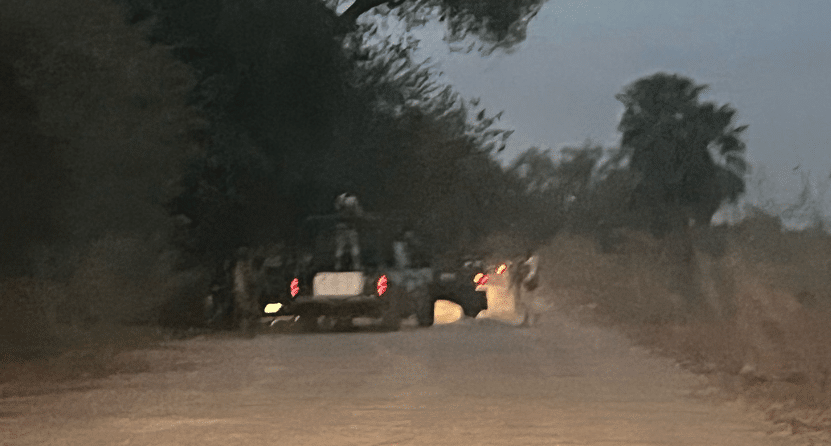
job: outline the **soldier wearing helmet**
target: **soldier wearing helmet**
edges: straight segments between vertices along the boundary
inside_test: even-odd
[[[343,268],[342,258],[348,245],[350,249],[351,259],[351,265],[353,270],[361,269],[359,240],[356,227],[359,219],[363,217],[363,211],[356,196],[348,192],[345,192],[338,196],[335,203],[335,207],[340,218],[336,226],[336,256],[335,269],[339,271]]]
[[[514,293],[517,307],[523,314],[523,319],[521,326],[528,327],[536,325],[542,312],[548,309],[548,308],[542,297],[538,295],[537,290],[539,283],[538,269],[539,265],[539,256],[532,249],[528,249],[523,257],[514,280]]]

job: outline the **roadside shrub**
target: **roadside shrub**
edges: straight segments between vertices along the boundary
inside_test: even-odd
[[[667,268],[679,269],[672,262],[672,252],[655,239],[637,232],[624,232],[619,235],[621,239],[613,253],[603,254],[600,244],[591,239],[562,232],[541,251],[541,266],[544,270],[546,285],[562,304],[573,309],[581,305],[591,305],[599,313],[614,320],[636,323],[670,321],[682,318],[683,299],[675,289],[671,274],[666,273]]]
[[[55,333],[52,327],[57,317],[57,309],[53,303],[60,300],[58,295],[61,291],[53,284],[39,283],[30,279],[11,279],[0,282],[0,352],[5,353],[0,358],[0,362],[6,362],[14,357],[40,353],[49,347],[55,339]]]
[[[831,288],[831,236],[817,231],[783,232],[778,219],[759,214],[734,227],[705,228],[672,234],[660,240],[641,232],[617,231],[613,249],[605,251],[590,238],[563,233],[554,238],[542,252],[546,284],[559,307],[574,310],[591,308],[596,320],[608,322],[623,328],[637,341],[678,359],[695,371],[735,377],[744,389],[773,398],[796,400],[799,404],[828,405],[831,401]]]
[[[169,249],[164,240],[159,237],[149,239],[136,237],[111,235],[89,244],[85,251],[79,258],[77,267],[68,282],[68,322],[78,326],[89,326],[99,324],[158,323],[163,308],[192,286],[191,281],[198,280],[207,289],[207,280],[201,276],[194,278],[188,273],[177,271],[177,254]]]

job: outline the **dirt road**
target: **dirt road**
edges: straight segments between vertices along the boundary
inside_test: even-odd
[[[764,445],[800,444],[794,436],[765,433],[771,429],[761,413],[743,410],[737,403],[717,403],[695,395],[704,390],[702,380],[629,344],[618,335],[598,329],[579,327],[565,318],[552,317],[538,328],[522,329],[491,320],[464,320],[451,324],[391,333],[265,334],[250,339],[206,337],[170,343],[163,349],[118,355],[123,373],[82,383],[73,390],[26,397],[0,398],[0,445],[518,445],[522,444],[577,445]]]

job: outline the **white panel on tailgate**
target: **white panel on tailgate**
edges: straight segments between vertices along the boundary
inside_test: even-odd
[[[362,272],[322,272],[315,275],[313,283],[313,291],[315,296],[354,296],[362,294],[364,285],[364,277]]]

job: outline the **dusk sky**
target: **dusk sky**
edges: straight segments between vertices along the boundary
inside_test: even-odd
[[[472,54],[450,53],[439,28],[426,28],[421,52],[439,62],[445,80],[466,97],[479,97],[490,112],[504,111],[502,127],[516,129],[502,158],[507,162],[530,145],[556,149],[591,139],[610,147],[617,146],[621,135],[615,130],[623,107],[614,97],[626,84],[659,71],[681,74],[711,87],[702,99],[731,104],[738,110],[737,124],[750,124],[744,136],[748,146],[748,158],[758,174],[763,167],[771,183],[764,194],[774,194],[783,199],[793,198],[800,188],[800,173],[810,173],[815,184],[827,180],[831,167],[831,1],[819,0],[778,1],[768,0],[596,0],[574,1],[550,0],[529,26],[528,39],[511,54],[495,53],[489,57]]]

